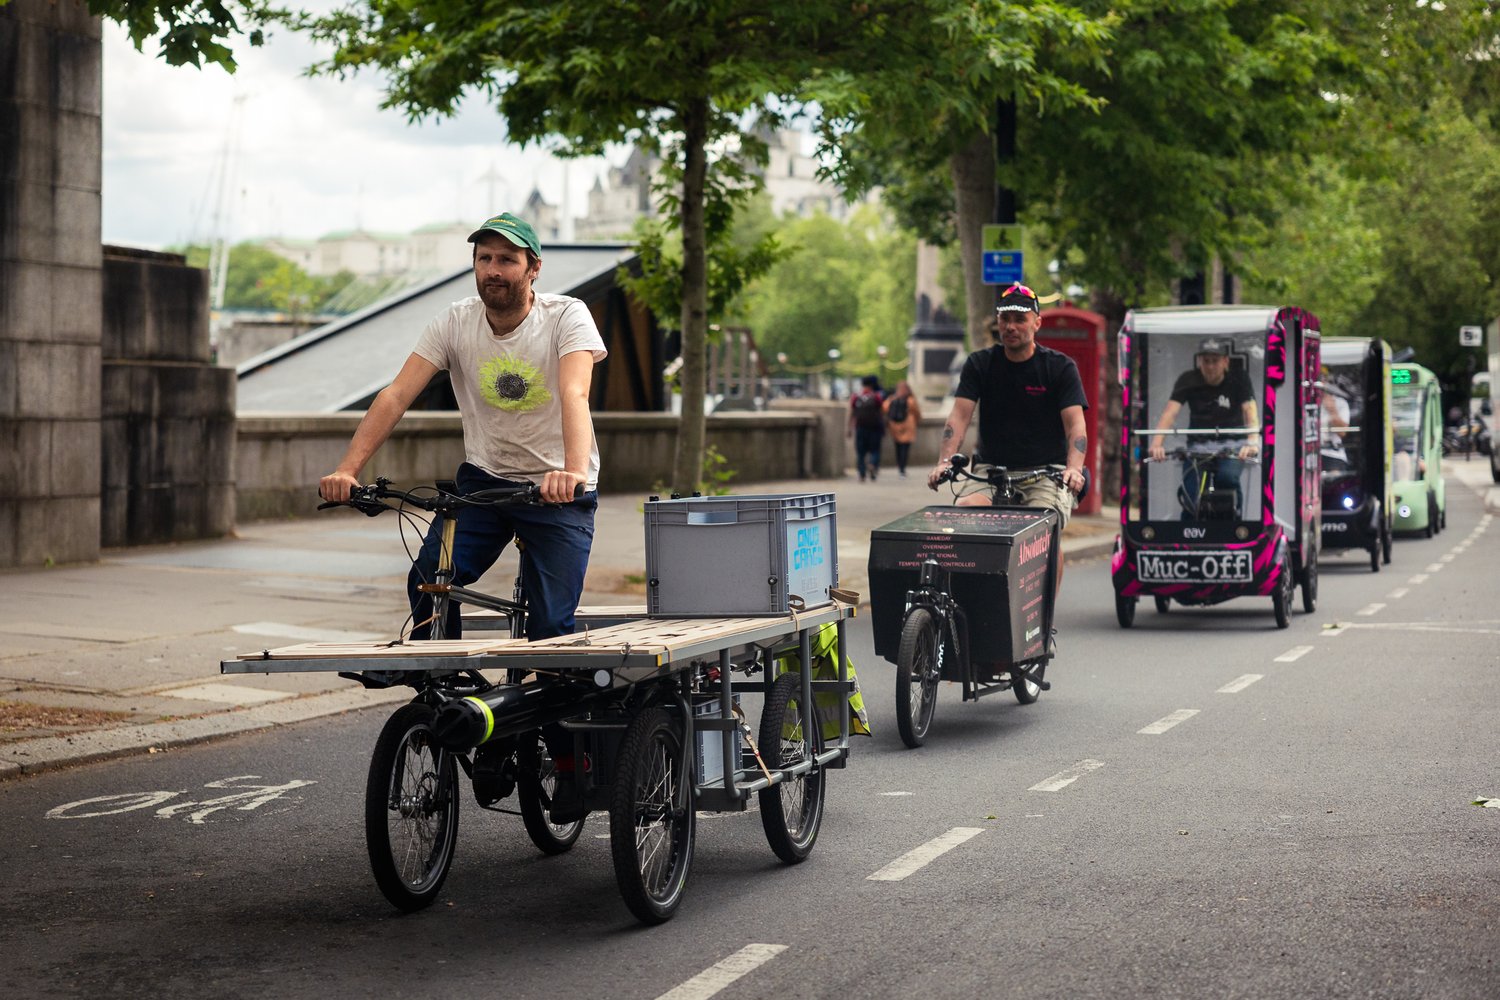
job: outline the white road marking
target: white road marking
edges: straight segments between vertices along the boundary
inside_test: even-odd
[[[1200,710],[1196,709],[1180,709],[1157,721],[1137,731],[1138,734],[1151,735],[1158,735],[1166,732],[1182,722],[1198,714]]]
[[[1425,574],[1417,574],[1408,579],[1408,584],[1420,584],[1425,582],[1429,577]]]
[[[1441,571],[1444,567],[1444,564],[1440,562],[1436,562],[1428,565],[1424,570],[1429,574]]]
[[[1370,616],[1375,614],[1387,606],[1383,603],[1373,603],[1368,605],[1356,612],[1357,615]]]
[[[1341,622],[1324,628],[1322,635],[1326,637],[1335,637],[1340,635],[1350,627],[1350,623],[1343,623]]]
[[[1216,693],[1229,694],[1238,693],[1264,677],[1260,674],[1246,674],[1218,689]],[[1313,647],[1297,647],[1301,649],[1310,649]]]
[[[199,684],[154,692],[159,695],[177,698],[235,705],[257,704],[293,697],[293,693],[249,687],[227,683],[208,682]]]
[[[706,1000],[752,971],[788,949],[789,945],[773,944],[749,944],[733,954],[660,996],[657,1000]]]
[[[1443,563],[1451,563],[1455,558],[1454,554],[1451,552],[1441,556],[1439,561]]]
[[[1294,662],[1314,649],[1314,646],[1303,645],[1294,647],[1274,658],[1274,662]]]
[[[382,637],[377,634],[343,630],[310,628],[283,623],[261,621],[231,626],[233,631],[240,634],[286,638],[309,642],[357,642],[372,641]]]
[[[1105,762],[1092,759],[1084,759],[1072,766],[1030,787],[1028,791],[1047,792],[1054,792],[1063,789],[1085,774],[1103,767]]]
[[[890,792],[886,792],[878,793],[879,795],[889,797],[896,797],[911,796],[915,793],[908,791],[892,791]]]
[[[983,832],[983,828],[960,828],[955,828],[912,850],[866,878],[875,881],[899,881],[909,876],[945,853]]]
[[[1388,594],[1388,599],[1399,599],[1407,595],[1409,592],[1408,588],[1399,588]]]

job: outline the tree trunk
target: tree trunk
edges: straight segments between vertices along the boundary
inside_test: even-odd
[[[987,328],[994,312],[994,293],[982,280],[982,227],[992,221],[995,205],[995,184],[996,170],[993,140],[989,134],[981,132],[976,134],[966,146],[950,157],[950,168],[954,185],[958,229],[964,276],[969,350],[976,350],[992,343]]]
[[[672,491],[687,497],[700,488],[705,440],[707,285],[705,212],[707,101],[695,101],[684,113],[684,168],[680,214],[683,252],[681,330],[682,335],[681,412],[672,477]]]
[[[1091,296],[1091,307],[1106,318],[1106,349],[1103,367],[1104,378],[1102,408],[1098,423],[1100,439],[1100,482],[1096,485],[1105,503],[1116,503],[1121,495],[1121,430],[1124,419],[1121,388],[1118,377],[1118,336],[1128,306],[1123,296],[1109,289],[1097,289]]]

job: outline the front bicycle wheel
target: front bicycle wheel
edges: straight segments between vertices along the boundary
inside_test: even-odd
[[[414,702],[396,711],[384,726],[376,742],[368,774],[365,804],[366,843],[374,878],[385,897],[398,908],[409,913],[432,904],[449,871],[456,846],[460,797],[457,791],[457,770],[453,756],[435,744],[432,737],[433,708]]]
[[[550,817],[550,811],[560,780],[554,761],[539,731],[522,738],[517,753],[517,788],[519,805],[524,825],[531,840],[544,854],[557,855],[570,850],[580,837],[585,822],[582,818],[566,823],[553,823]]]
[[[768,842],[777,856],[788,865],[805,860],[815,843],[821,823],[825,794],[824,769],[816,768],[758,792],[760,813]],[[759,747],[767,769],[788,768],[813,758],[822,748],[821,728],[815,704],[810,710],[803,703],[800,674],[786,673],[774,682],[762,713],[759,734]]]
[[[610,811],[611,852],[618,886],[628,908],[642,922],[655,925],[670,919],[683,898],[691,866],[695,835],[695,816],[691,787],[680,787],[684,780],[691,784],[691,769],[684,765],[685,746],[679,729],[665,710],[653,708],[638,713],[630,722],[620,743]]]
[[[923,746],[934,715],[939,677],[938,655],[941,638],[937,620],[929,608],[917,607],[910,612],[903,626],[898,653],[896,677],[896,702],[898,730],[903,741],[910,749]]]

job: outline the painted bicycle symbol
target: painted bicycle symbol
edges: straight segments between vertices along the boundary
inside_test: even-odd
[[[240,775],[207,783],[204,788],[229,790],[227,794],[197,800],[173,801],[186,794],[186,790],[170,790],[123,793],[93,797],[57,806],[46,813],[46,819],[68,820],[89,819],[154,808],[157,818],[168,819],[184,816],[189,822],[202,825],[209,816],[224,810],[252,811],[277,800],[300,801],[300,797],[286,798],[291,791],[317,783],[310,780],[295,779],[279,785],[253,784],[248,782],[264,780],[258,775]]]

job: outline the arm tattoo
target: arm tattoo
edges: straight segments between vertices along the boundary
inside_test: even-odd
[[[1072,445],[1075,450],[1080,453],[1086,453],[1087,449],[1087,441],[1085,436],[1078,436],[1073,439]]]
[[[943,440],[946,441],[952,438],[955,434],[955,430],[951,424],[945,424],[943,435]]]

